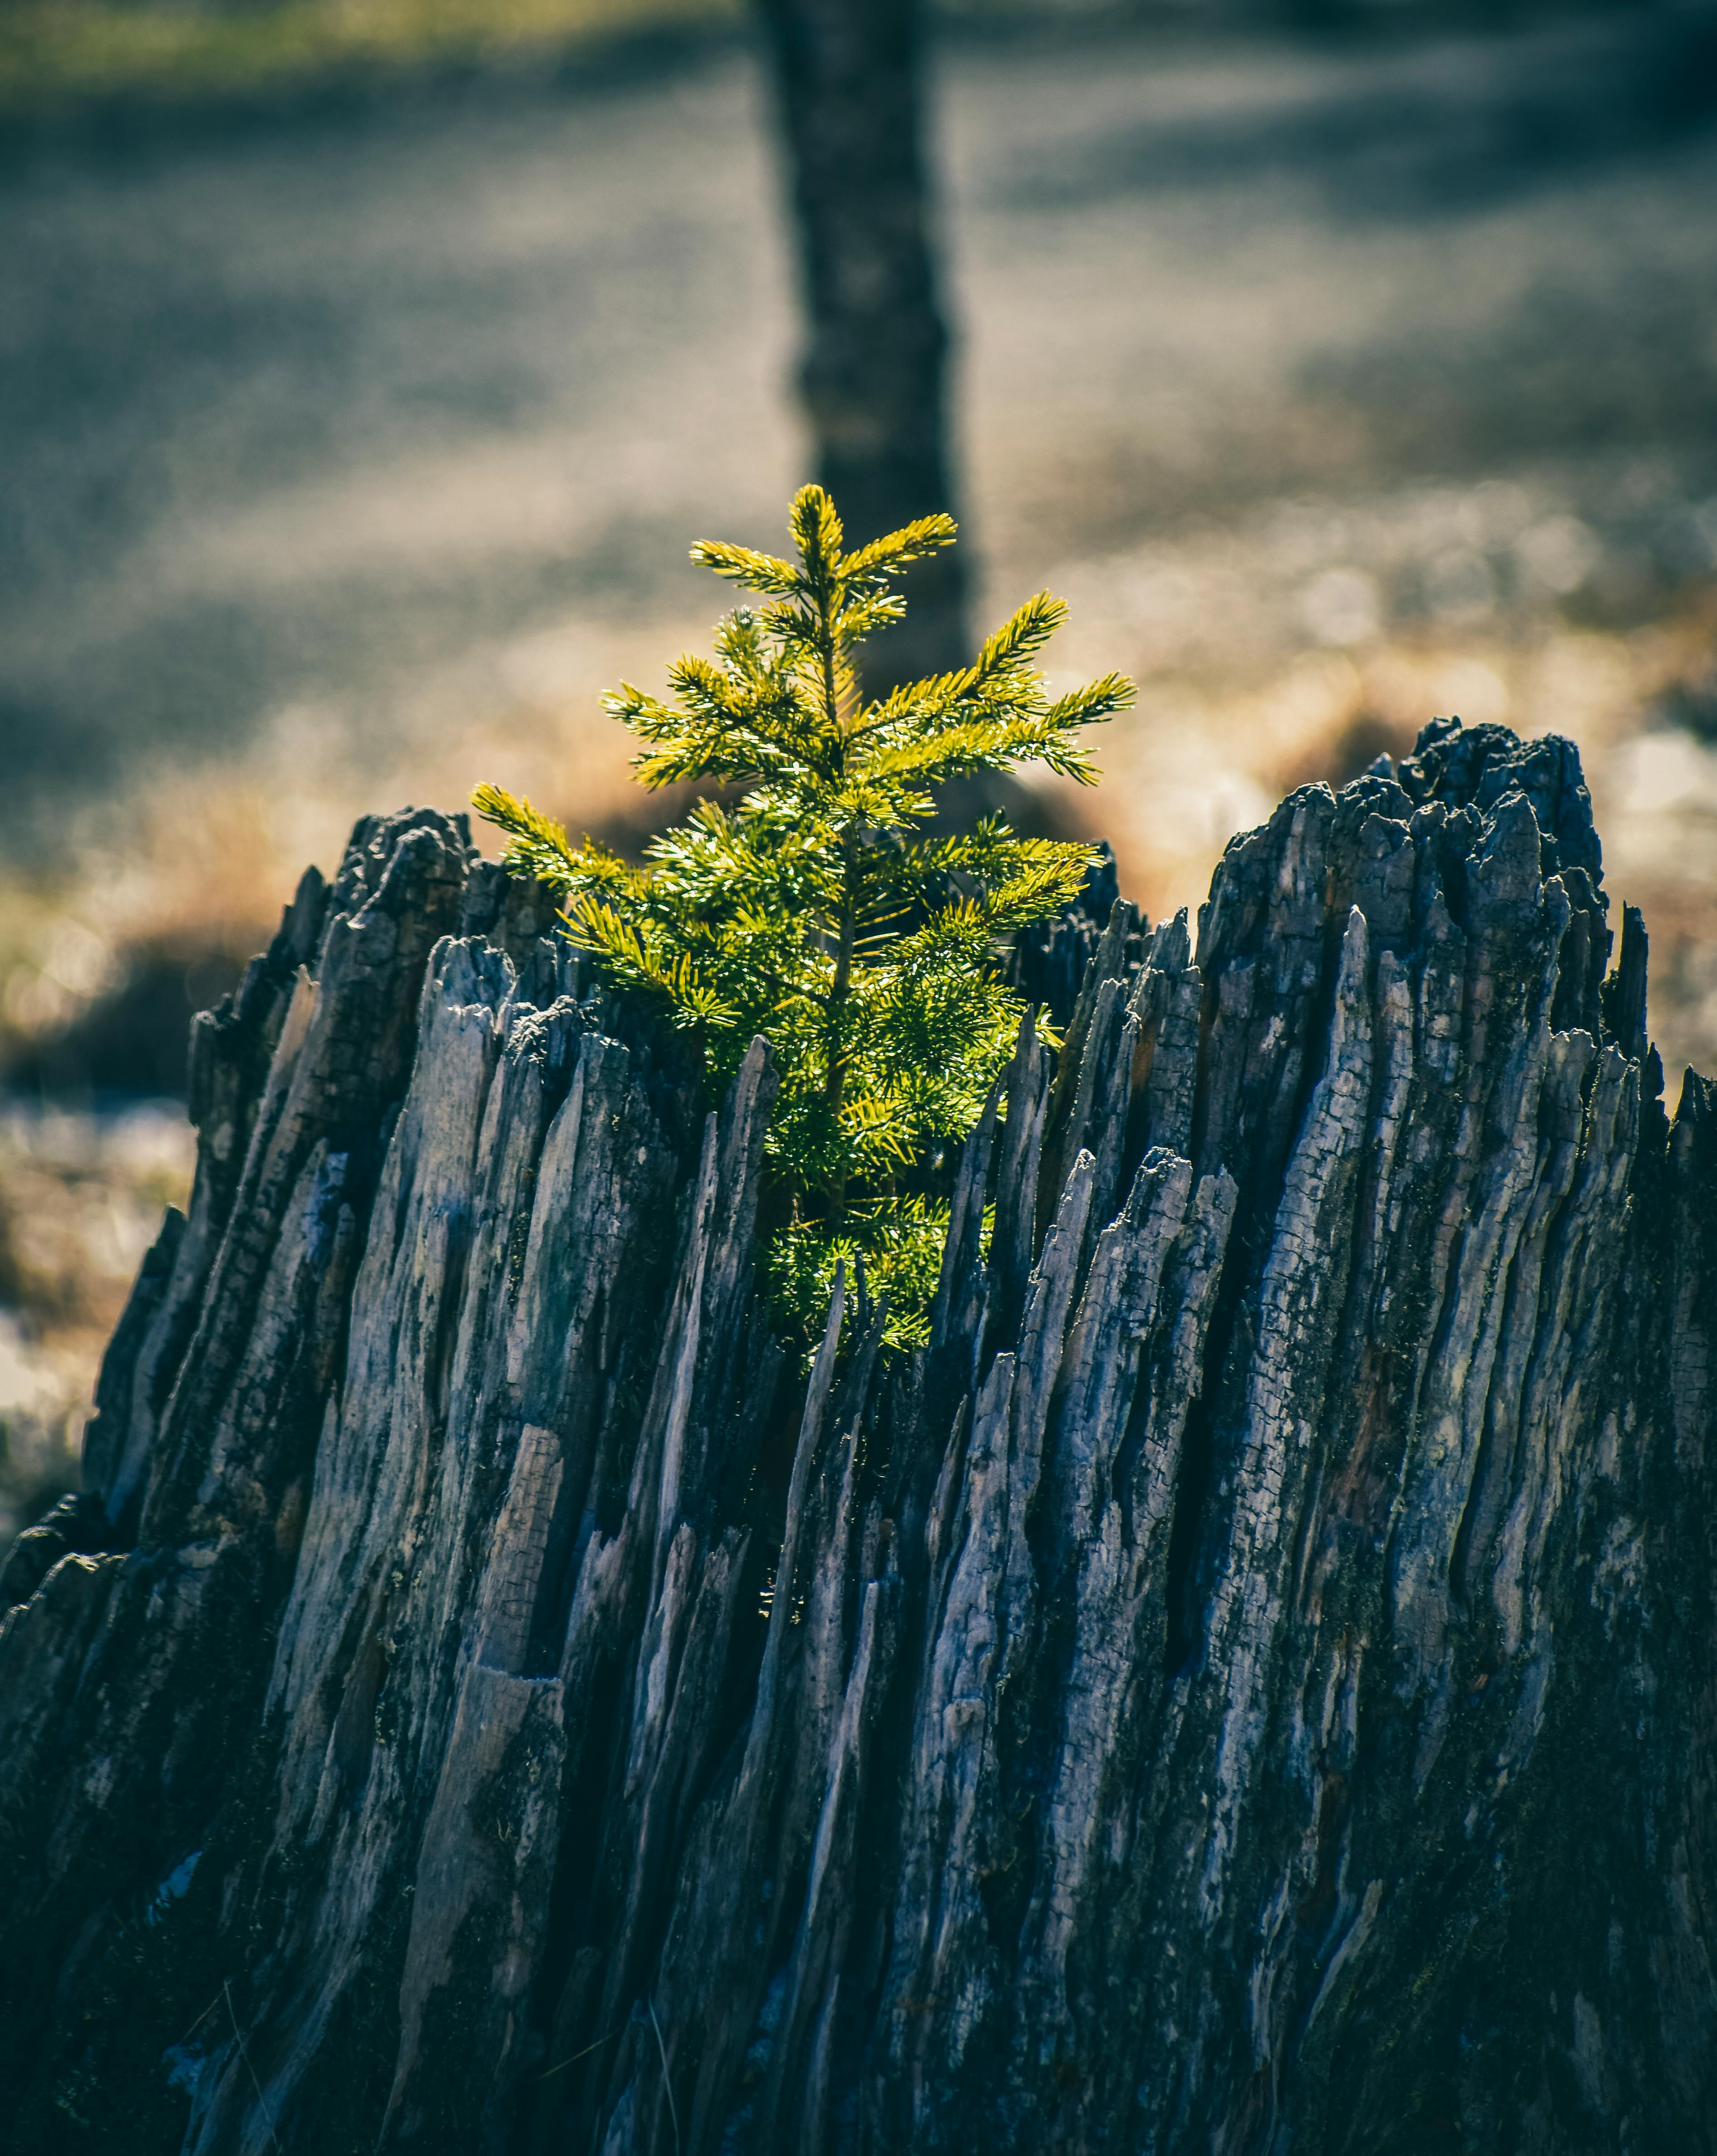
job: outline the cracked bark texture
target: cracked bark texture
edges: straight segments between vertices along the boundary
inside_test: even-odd
[[[774,1080],[761,1043],[713,1115],[671,1042],[581,978],[540,893],[474,860],[462,822],[422,811],[361,824],[333,886],[308,875],[270,952],[193,1034],[198,1183],[146,1261],[104,1368],[83,1493],[20,1539],[0,1577],[0,2135],[12,2148],[713,2156],[907,2150],[1701,2152],[1714,2146],[1713,1334],[1717,1327],[1717,1091],[1689,1073],[1672,1122],[1646,1029],[1644,925],[1626,911],[1613,969],[1598,847],[1572,747],[1439,721],[1400,769],[1298,793],[1226,852],[1200,917],[1147,927],[1108,890],[1015,955],[1065,1032],[1058,1062],[1030,1029],[960,1162],[930,1347],[885,1368],[874,1311],[837,1307],[808,1374],[782,1354],[753,1284],[753,1224]]]

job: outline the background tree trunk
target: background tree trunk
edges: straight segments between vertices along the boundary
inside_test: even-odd
[[[1025,1033],[999,1103],[966,1146],[929,1349],[884,1372],[867,1310],[800,1375],[784,1362],[753,1284],[753,1219],[773,1081],[762,1045],[707,1117],[672,1046],[582,983],[539,892],[473,860],[461,823],[422,811],[361,824],[332,887],[308,875],[270,952],[194,1034],[197,1188],[146,1263],[105,1365],[83,1495],[20,1539],[5,1569],[0,1680],[0,2120],[18,2150],[766,2152],[950,2149],[1708,2151],[1717,2138],[1713,1969],[1713,1328],[1717,1327],[1717,1096],[1690,1073],[1672,1123],[1645,1033],[1645,935],[1629,912],[1612,973],[1589,806],[1569,744],[1435,726],[1398,774],[1301,791],[1226,855],[1198,924],[1071,917],[1021,948],[1020,973],[1067,1021],[1058,1065]]]
[[[922,11],[918,0],[757,0],[768,45],[791,184],[809,334],[799,378],[819,479],[832,493],[855,546],[925,515],[954,509],[945,391],[948,341],[937,295],[923,136]],[[910,572],[908,618],[880,640],[866,660],[867,686],[876,691],[968,663],[964,551],[947,550]]]

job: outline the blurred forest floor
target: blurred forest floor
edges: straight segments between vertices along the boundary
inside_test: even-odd
[[[789,389],[798,326],[763,82],[743,39],[728,33],[396,81],[386,94],[85,99],[6,131],[0,160],[0,1514],[32,1512],[70,1473],[97,1351],[191,1149],[176,1091],[187,1019],[267,937],[306,860],[331,868],[355,815],[412,798],[454,805],[491,777],[585,825],[636,836],[639,800],[598,695],[623,675],[652,685],[681,644],[705,647],[722,595],[686,561],[697,535],[775,542],[802,454]],[[933,81],[946,282],[959,333],[959,434],[981,628],[1043,583],[1072,603],[1054,671],[1132,670],[1140,706],[1104,741],[1102,788],[1045,795],[1046,818],[1113,839],[1127,890],[1154,916],[1201,896],[1222,845],[1298,783],[1344,779],[1440,711],[1576,737],[1593,789],[1612,897],[1642,905],[1653,937],[1652,1019],[1674,1094],[1684,1060],[1717,1070],[1717,49],[1710,10],[1643,8],[1559,17],[1504,32],[1324,38],[1114,23],[944,39]]]

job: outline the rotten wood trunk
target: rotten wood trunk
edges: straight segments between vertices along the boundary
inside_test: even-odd
[[[0,1650],[0,2129],[13,2150],[568,2152],[607,2156],[883,2150],[1705,2152],[1714,2145],[1713,1333],[1717,1328],[1717,1094],[1690,1073],[1671,1122],[1645,1031],[1645,937],[1628,912],[1614,973],[1589,806],[1571,747],[1438,726],[1397,773],[1300,792],[1226,853],[1198,924],[1072,918],[1020,952],[1020,978],[1067,1021],[1058,1064],[1030,1034],[961,1161],[931,1347],[885,1368],[872,1312],[836,1312],[807,1377],[781,1353],[753,1282],[753,1224],[773,1079],[760,1044],[717,1115],[636,1014],[588,990],[537,893],[473,860],[462,823],[424,811],[361,824],[333,886],[308,875],[270,952],[193,1037],[196,1193],[147,1260],[104,1367],[83,1494],[20,1540],[6,1568]]]

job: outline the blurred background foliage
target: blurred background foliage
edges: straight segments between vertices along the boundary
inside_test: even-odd
[[[602,690],[707,641],[712,607],[685,550],[704,532],[779,546],[783,503],[811,470],[876,455],[892,411],[929,417],[887,485],[944,492],[963,519],[966,588],[943,593],[950,636],[1046,583],[1072,603],[1054,678],[1129,670],[1141,701],[1103,743],[1107,783],[1086,799],[1051,783],[1015,807],[1028,825],[1112,839],[1127,890],[1154,916],[1201,896],[1221,846],[1296,783],[1347,778],[1439,711],[1575,736],[1593,785],[1612,895],[1643,906],[1653,937],[1653,1020],[1674,1092],[1683,1060],[1717,1069],[1717,8],[1437,0],[875,0],[855,59],[826,35],[841,0],[0,0],[0,1535],[71,1479],[96,1353],[160,1212],[189,1173],[181,1096],[186,1019],[234,980],[311,858],[330,869],[355,815],[411,798],[455,803],[490,777],[625,845],[645,830]],[[779,86],[794,68],[815,126],[783,133]],[[851,157],[815,157],[866,115],[894,113]]]
[[[563,55],[617,37],[730,27],[741,21],[741,0],[15,0],[0,11],[0,95],[16,112],[95,95],[144,95],[182,103],[212,95],[300,90],[341,76],[385,78],[434,68]]]
[[[181,105],[212,96],[294,95],[366,83],[383,93],[412,77],[459,70],[585,63],[627,43],[745,35],[749,27],[748,0],[7,0],[0,8],[0,110],[29,116],[92,98],[147,98]],[[956,34],[1097,34],[1127,28],[1411,33],[1428,25],[1498,31],[1568,12],[1632,11],[1642,0],[930,0],[925,11],[936,28]]]

